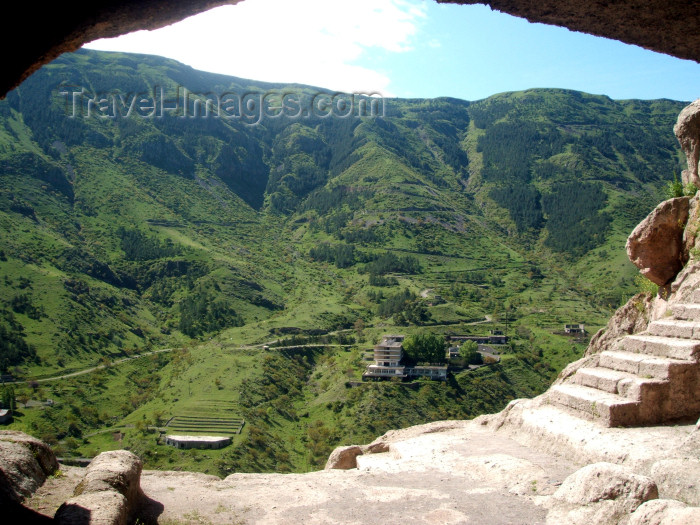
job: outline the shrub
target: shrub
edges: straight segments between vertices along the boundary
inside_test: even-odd
[[[680,197],[684,195],[684,188],[682,182],[678,180],[677,174],[674,171],[674,180],[667,183],[667,185],[664,189],[664,194],[666,197],[668,199]]]
[[[658,293],[659,287],[654,283],[640,274],[634,277],[634,282],[640,293],[650,294],[654,297]]]

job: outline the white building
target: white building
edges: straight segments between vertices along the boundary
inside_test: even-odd
[[[397,377],[402,378],[406,377],[405,367],[399,364],[403,354],[402,343],[404,339],[404,335],[388,335],[383,337],[381,342],[375,346],[373,350],[374,364],[368,366],[363,376],[369,378],[378,378]]]
[[[231,444],[232,441],[230,437],[210,436],[189,436],[165,435],[165,441],[166,445],[174,446],[174,447],[182,449],[189,449],[193,448],[200,449],[218,449],[223,448]]]
[[[383,337],[381,342],[375,346],[373,351],[374,363],[368,366],[363,374],[363,378],[388,378],[427,377],[433,379],[446,380],[447,372],[447,366],[424,366],[406,367],[400,364],[403,354],[403,349],[402,344],[404,339],[404,335],[388,335]]]

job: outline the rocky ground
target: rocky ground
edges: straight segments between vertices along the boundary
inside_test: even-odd
[[[694,482],[699,478],[687,454],[697,454],[700,431],[692,424],[631,429],[607,429],[547,405],[544,398],[514,403],[506,412],[473,420],[438,422],[388,433],[377,440],[374,449],[387,452],[361,454],[356,459],[356,468],[345,470],[332,469],[305,474],[235,474],[223,479],[198,473],[143,471],[140,482],[147,501],[141,515],[142,523],[179,524],[384,524],[388,523],[429,524],[518,524],[603,523],[661,523],[651,520],[632,522],[633,511],[648,499],[663,502],[663,510],[651,509],[658,518],[659,512],[689,512],[684,504],[700,505],[700,492]],[[70,498],[84,468],[61,467],[62,475],[50,478],[26,504],[51,517],[61,502]],[[681,461],[688,476],[668,476],[668,469],[678,470],[673,461]],[[694,514],[690,517],[699,521],[672,521],[676,523],[700,523],[700,515]],[[664,500],[670,498],[684,503],[673,503],[670,510]]]
[[[503,434],[495,434],[482,426],[461,422],[441,422],[410,429],[391,438],[389,452],[360,456],[358,468],[349,470],[327,470],[306,474],[234,474],[223,480],[210,476],[187,473],[146,471],[141,477],[144,493],[165,507],[153,506],[154,514],[160,512],[160,520],[197,523],[318,524],[422,523],[437,524],[460,523],[527,524],[545,523],[546,510],[542,505],[543,497],[554,492],[563,479],[578,467],[571,461],[525,447]]]

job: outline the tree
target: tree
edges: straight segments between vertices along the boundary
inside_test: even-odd
[[[444,338],[429,332],[421,332],[405,338],[403,345],[403,349],[410,361],[417,362],[442,363],[446,362],[445,349],[446,347]]]
[[[483,360],[482,356],[478,351],[478,344],[474,341],[465,341],[461,346],[459,351],[460,355],[465,361],[468,364],[482,364]]]
[[[7,409],[11,409],[12,411],[16,411],[16,396],[14,388],[12,385],[7,386],[3,385],[2,390],[1,398],[2,402],[2,406]]]
[[[365,324],[362,318],[358,318],[355,322],[353,326],[354,329],[357,335],[358,341],[362,341],[364,336],[364,332]]]

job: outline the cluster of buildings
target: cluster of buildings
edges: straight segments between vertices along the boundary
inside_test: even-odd
[[[374,360],[373,364],[368,365],[363,375],[363,379],[397,378],[401,379],[425,377],[437,380],[447,380],[447,365],[429,366],[406,366],[401,364],[403,353],[403,335],[388,335],[383,337],[382,341],[378,344],[374,346],[373,353]]]

